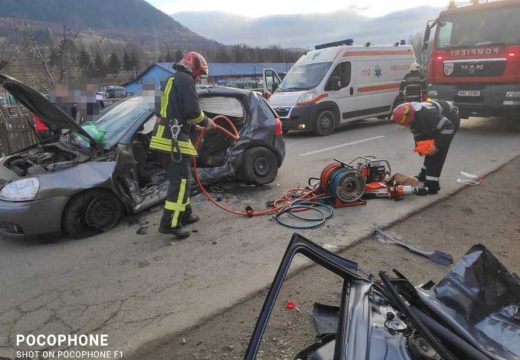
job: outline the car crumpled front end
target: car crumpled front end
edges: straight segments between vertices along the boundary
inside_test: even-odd
[[[308,360],[394,360],[451,359],[511,360],[520,358],[520,279],[511,273],[482,245],[474,245],[461,260],[457,262],[435,288],[431,282],[420,288],[414,287],[402,274],[394,270],[395,277],[380,271],[380,281],[361,271],[356,263],[330,252],[297,234],[294,234],[281,263],[258,319],[244,359],[255,360],[277,297],[294,256],[301,254],[343,278],[342,303],[340,308],[315,304],[313,311],[319,341],[296,354],[295,359]]]

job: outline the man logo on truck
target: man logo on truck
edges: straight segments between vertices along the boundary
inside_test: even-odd
[[[425,30],[424,48],[432,47],[428,76],[429,84],[428,95],[433,98],[454,102],[459,109],[462,118],[473,116],[485,117],[490,116],[508,117],[520,115],[520,41],[518,29],[520,29],[520,0],[502,0],[500,1],[465,1],[469,5],[451,6],[440,14],[438,19],[429,21]],[[429,42],[430,35],[435,27],[433,42]]]
[[[450,76],[453,72],[454,70],[454,63],[445,63],[444,66],[444,72],[446,76]]]

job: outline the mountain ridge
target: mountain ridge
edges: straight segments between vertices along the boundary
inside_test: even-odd
[[[333,13],[275,15],[252,18],[244,16],[212,11],[204,12],[181,12],[171,15],[175,19],[184,25],[202,35],[211,34],[212,38],[224,44],[246,43],[252,46],[263,46],[276,45],[286,48],[309,48],[318,43],[323,43],[348,38],[354,38],[356,42],[363,43],[369,41],[374,44],[391,43],[403,39],[407,40],[413,35],[424,30],[427,20],[437,17],[441,8],[426,6],[419,6],[411,9],[399,11],[375,18],[366,17],[352,10],[341,10]]]
[[[143,46],[154,47],[157,42],[163,43],[180,48],[214,48],[220,46],[217,42],[200,36],[143,0],[93,0],[85,1],[63,0],[0,0],[0,18],[12,20],[19,20],[26,19],[33,21],[40,27],[56,28],[56,24],[65,24],[73,28],[79,28],[81,32],[92,31],[101,35],[119,40],[133,41]]]

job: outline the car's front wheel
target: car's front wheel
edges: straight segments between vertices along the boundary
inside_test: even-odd
[[[264,147],[255,147],[246,151],[241,168],[242,178],[246,181],[253,184],[260,185],[271,183],[276,177],[278,169],[278,164],[275,156],[272,151]]]
[[[123,209],[120,200],[111,192],[106,190],[94,189],[80,194],[71,199],[64,212],[62,219],[63,230],[70,236],[77,239],[91,236],[103,231],[108,231],[117,225],[123,213]]]

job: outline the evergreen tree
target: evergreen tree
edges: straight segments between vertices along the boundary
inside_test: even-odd
[[[94,68],[95,72],[94,72],[96,76],[100,77],[104,77],[106,74],[106,70],[107,70],[103,59],[100,53],[98,52],[96,52],[94,63]]]
[[[108,65],[108,69],[109,73],[114,74],[118,74],[121,69],[121,62],[117,54],[113,52],[110,57]]]
[[[171,60],[173,61],[171,62],[175,61],[177,62],[181,60],[183,56],[184,55],[182,50],[181,49],[177,49],[175,56],[175,58]]]
[[[123,57],[123,69],[126,71],[131,71],[133,68],[131,61],[131,58],[127,51],[125,49]]]
[[[227,48],[222,46],[217,49],[214,59],[215,59],[215,62],[220,63],[228,63],[231,61],[231,57],[227,49]]]
[[[168,51],[164,59],[164,62],[173,62],[177,60],[175,58],[170,51]]]
[[[244,61],[244,57],[243,50],[240,45],[234,45],[233,48],[233,54],[234,62],[239,63],[245,62]]]
[[[78,56],[78,65],[83,69],[87,69],[91,68],[92,64],[92,62],[89,54],[85,49],[81,49]]]
[[[138,69],[140,64],[140,62],[137,54],[136,51],[133,51],[130,56],[130,60],[131,68],[130,70]]]

